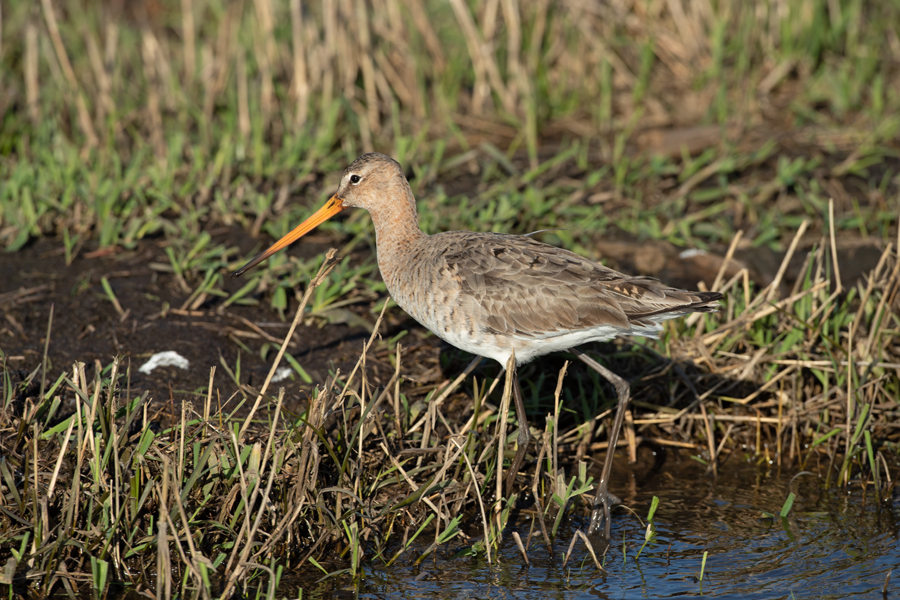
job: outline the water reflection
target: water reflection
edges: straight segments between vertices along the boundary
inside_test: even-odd
[[[508,534],[493,566],[482,558],[452,558],[464,545],[449,545],[419,566],[368,567],[366,580],[358,590],[343,589],[347,597],[374,598],[541,598],[665,598],[686,596],[720,598],[879,598],[889,569],[896,569],[888,592],[900,589],[900,549],[897,504],[891,497],[878,503],[871,488],[866,495],[858,484],[847,490],[825,489],[817,475],[802,475],[791,481],[794,474],[734,457],[720,468],[717,480],[705,474],[703,466],[683,455],[670,454],[647,457],[630,468],[622,463],[612,482],[625,503],[644,519],[654,495],[661,499],[655,518],[656,538],[635,558],[644,540],[644,529],[638,519],[620,507],[613,512],[612,544],[605,558],[605,573],[599,573],[582,545],[565,568],[561,562],[575,529],[586,525],[586,516],[572,517],[559,531],[552,558],[538,535],[533,535],[529,552],[531,566],[527,568]],[[515,526],[524,540],[532,527],[527,515],[520,515]],[[791,490],[797,495],[787,519],[777,516]],[[704,551],[708,552],[703,581],[698,581]],[[326,591],[321,588],[306,590],[304,599]],[[343,595],[330,584],[328,594]]]

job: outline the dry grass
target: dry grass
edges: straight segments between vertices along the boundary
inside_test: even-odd
[[[358,582],[369,564],[417,563],[452,539],[492,562],[515,506],[539,517],[534,542],[514,538],[525,558],[541,542],[548,549],[566,515],[587,516],[593,489],[586,461],[606,445],[596,441],[606,422],[592,419],[559,429],[565,368],[560,372],[544,431],[537,432],[537,458],[518,479],[523,491],[508,501],[492,491],[503,479],[500,451],[517,437],[510,429],[508,381],[498,406],[477,382],[474,406],[460,414],[445,415],[446,405],[475,365],[432,392],[417,412],[406,400],[402,351],[397,345],[394,376],[379,390],[368,384],[366,359],[377,337],[373,333],[351,374],[326,380],[300,416],[282,412],[283,390],[271,396],[267,379],[246,418],[215,411],[212,380],[202,408],[183,402],[179,421],[163,432],[150,427],[148,396],[129,400],[122,389],[127,377],[116,360],[90,383],[81,363],[54,381],[38,369],[19,385],[5,379],[0,469],[3,549],[9,560],[5,579],[13,588],[77,594],[114,585],[165,596],[225,597],[257,588],[273,598],[281,572],[311,564]],[[721,314],[698,316],[670,329],[658,348],[679,358],[670,361],[647,348],[642,357],[658,363],[651,370],[609,358],[621,372],[637,373],[625,439],[632,456],[638,443],[691,448],[713,473],[724,454],[737,453],[818,470],[837,485],[873,486],[876,495],[889,494],[894,482],[885,456],[896,448],[895,416],[900,364],[896,307],[900,288],[900,264],[892,244],[871,276],[850,290],[842,288],[828,240],[807,258],[806,277],[784,298],[777,297],[778,282],[755,291],[743,270],[717,287],[729,297]],[[312,282],[297,313],[296,325],[310,296],[335,265],[332,257]],[[77,412],[65,418],[56,412],[67,397],[74,397]],[[587,376],[568,375],[582,386],[599,386]],[[424,551],[412,542],[424,536],[433,541]],[[663,379],[668,401],[653,390]],[[263,415],[265,428],[252,421],[254,413]]]
[[[43,0],[38,11],[18,4],[5,16],[4,57],[11,86],[3,108],[8,111],[23,102],[30,119],[5,125],[28,138],[51,120],[86,153],[114,146],[121,152],[151,147],[160,161],[177,161],[195,151],[214,154],[222,133],[237,134],[248,155],[273,152],[311,136],[309,164],[338,140],[333,127],[344,120],[363,151],[393,143],[402,162],[413,145],[398,139],[419,134],[446,137],[461,127],[525,147],[535,167],[542,136],[566,130],[577,136],[693,124],[705,118],[742,128],[766,118],[778,123],[803,115],[802,106],[790,108],[790,102],[826,101],[825,114],[837,124],[867,105],[882,111],[896,99],[883,95],[889,66],[863,62],[861,72],[839,76],[829,62],[870,52],[873,62],[900,51],[891,23],[897,22],[894,7],[856,2],[846,4],[705,2],[521,2],[509,1],[453,2],[328,0],[318,3],[255,1],[221,5],[194,0],[120,3],[92,1],[84,12]],[[191,135],[171,140],[174,131],[201,133],[201,147],[192,149]],[[799,79],[816,88],[807,93],[793,83]],[[877,111],[861,116],[877,126]],[[841,87],[823,98],[822,86]],[[888,47],[866,43],[887,39]]]
[[[688,448],[714,472],[727,453],[821,470],[835,485],[864,485],[886,495],[894,484],[885,455],[896,451],[900,353],[896,116],[897,7],[880,2],[659,2],[370,0],[86,3],[86,10],[44,0],[5,7],[0,52],[0,238],[12,251],[43,235],[59,235],[70,263],[85,245],[131,247],[152,234],[166,239],[167,266],[185,297],[182,312],[223,296],[225,308],[257,293],[285,312],[291,287],[314,277],[319,261],[277,261],[238,291],[224,292],[221,275],[239,253],[211,243],[210,226],[239,224],[280,238],[292,195],[329,190],[328,174],[365,150],[385,150],[410,167],[435,219],[462,228],[486,226],[522,232],[568,221],[574,231],[553,233],[566,245],[587,253],[615,210],[619,227],[638,237],[700,247],[731,243],[712,288],[727,294],[722,312],[670,324],[659,344],[614,347],[605,363],[631,380],[635,396],[622,443],[633,457],[639,443]],[[543,373],[527,392],[531,412],[546,416],[516,500],[499,499],[503,450],[516,438],[505,395],[481,379],[463,396],[474,365],[414,403],[401,345],[382,348],[396,371],[378,390],[368,383],[373,335],[353,372],[320,380],[304,414],[286,414],[267,380],[260,391],[210,389],[199,407],[185,402],[170,429],[155,429],[150,397],[130,398],[130,378],[118,361],[99,367],[90,382],[81,363],[52,374],[45,363],[17,380],[4,347],[0,454],[0,579],[13,594],[133,591],[158,598],[263,594],[274,598],[282,570],[316,567],[359,583],[368,565],[419,561],[454,539],[469,553],[493,561],[516,505],[539,516],[533,537],[513,537],[526,562],[537,544],[549,547],[564,518],[586,515],[591,494],[590,459],[605,447],[604,385],[582,372]],[[377,299],[382,291],[371,268],[326,262],[329,285],[308,288],[296,317],[322,321],[333,307]],[[859,281],[841,280],[836,239],[850,230],[876,239],[884,250],[876,268]],[[730,260],[736,249],[781,243],[789,250],[772,282],[761,289]],[[781,292],[790,258],[816,242],[792,290]],[[757,137],[785,130],[804,143],[802,154]],[[478,198],[458,200],[440,186],[465,180]],[[253,409],[239,419],[231,399],[244,395]],[[108,285],[104,291],[119,316],[125,312]],[[866,189],[865,197],[843,187],[850,179]],[[665,156],[636,158],[638,147]]]

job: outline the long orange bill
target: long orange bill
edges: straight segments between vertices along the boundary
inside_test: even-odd
[[[343,200],[335,195],[331,197],[329,201],[305,221],[266,250],[255,257],[238,270],[232,273],[231,277],[238,277],[246,271],[292,243],[327,220],[343,210]]]

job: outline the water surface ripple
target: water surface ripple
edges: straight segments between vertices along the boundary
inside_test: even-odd
[[[887,571],[894,569],[887,597],[897,597],[900,587],[900,548],[897,503],[893,497],[878,502],[871,487],[866,494],[857,483],[848,489],[826,489],[818,475],[800,475],[792,481],[793,472],[732,457],[720,470],[717,479],[706,474],[701,464],[671,453],[642,475],[641,462],[616,474],[613,487],[639,516],[645,519],[653,495],[661,499],[655,519],[657,536],[636,558],[645,535],[639,519],[620,507],[614,511],[612,531],[613,542],[605,558],[605,573],[599,573],[580,543],[567,567],[562,567],[562,557],[576,528],[586,525],[580,513],[565,521],[554,544],[554,556],[550,556],[537,534],[533,536],[529,552],[531,566],[526,568],[508,530],[498,559],[490,566],[483,557],[452,557],[466,545],[453,542],[419,566],[369,567],[358,598],[458,599],[475,598],[544,599],[608,599],[697,597],[763,599],[806,599],[880,598]],[[791,490],[797,496],[786,520],[777,516]],[[520,513],[515,526],[525,540],[531,524],[528,516]],[[708,552],[703,582],[699,581],[703,551]]]

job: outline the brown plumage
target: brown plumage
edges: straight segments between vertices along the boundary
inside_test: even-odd
[[[630,277],[563,249],[544,244],[530,237],[492,233],[450,232],[427,235],[419,229],[414,196],[399,164],[383,154],[363,154],[344,171],[337,193],[315,214],[233,275],[238,275],[283,248],[348,206],[368,209],[375,227],[379,267],[392,297],[410,315],[445,341],[472,353],[495,359],[504,367],[514,351],[517,365],[554,351],[569,349],[614,384],[620,401],[609,447],[614,449],[628,397],[627,383],[573,347],[587,342],[608,340],[620,335],[656,336],[665,320],[694,312],[713,312],[722,295],[715,292],[692,292],[669,287],[650,277]],[[507,480],[507,494],[521,465],[530,436],[518,381],[514,375],[513,384],[519,428],[519,447]],[[609,451],[597,492],[597,502],[589,531],[594,533],[604,521],[608,538],[608,509],[615,499],[606,490],[611,463]]]

